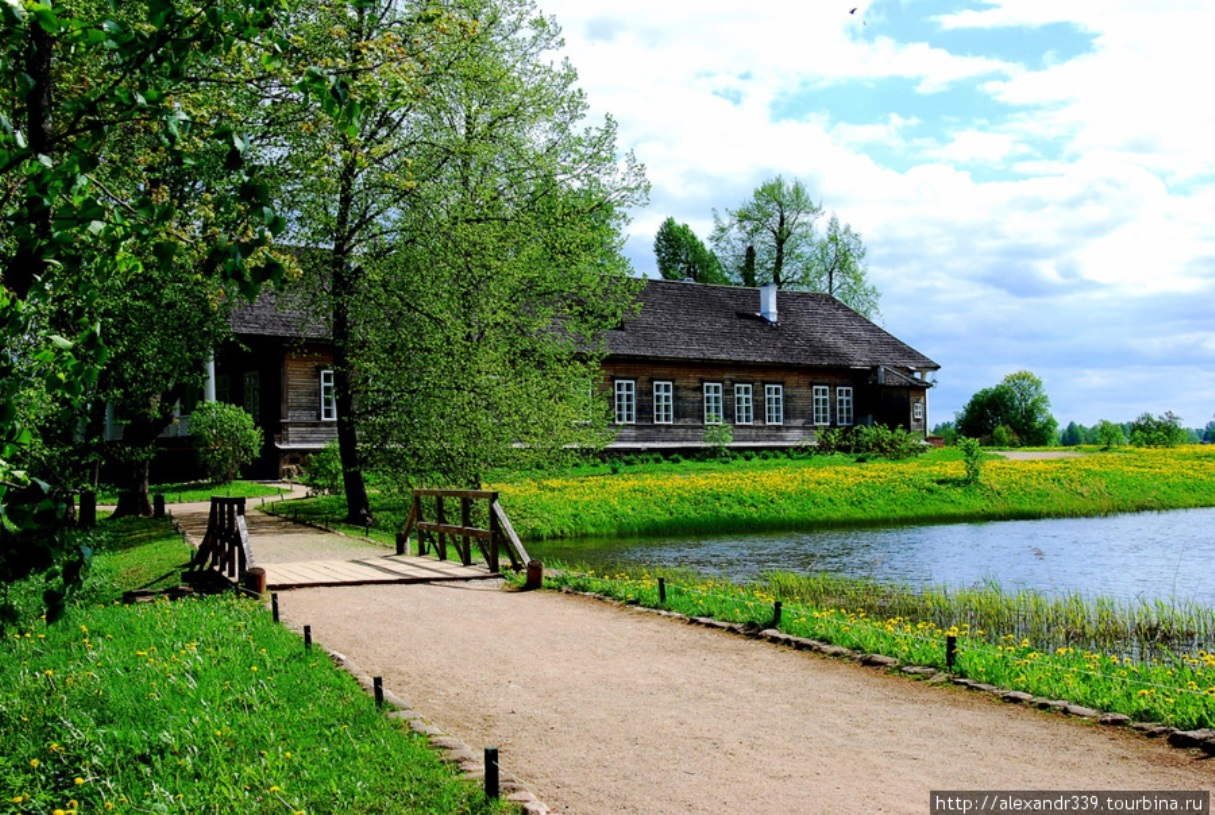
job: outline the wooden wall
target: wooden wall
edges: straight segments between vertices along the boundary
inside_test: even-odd
[[[723,392],[724,422],[731,425],[736,445],[789,445],[815,438],[816,427],[813,420],[813,386],[829,386],[830,426],[839,426],[837,387],[853,387],[853,425],[883,423],[924,433],[924,422],[912,423],[912,400],[926,400],[926,393],[918,389],[878,386],[872,369],[818,369],[700,363],[694,364],[615,360],[610,359],[604,362],[600,389],[611,405],[616,379],[632,379],[636,384],[636,424],[618,426],[617,446],[632,446],[648,444],[702,444],[705,432],[703,390],[704,383],[721,383]],[[666,380],[674,384],[674,420],[672,424],[654,424],[653,383]],[[754,419],[752,425],[736,425],[734,385],[751,384]],[[783,424],[769,426],[765,421],[765,385],[781,385],[783,390]]]

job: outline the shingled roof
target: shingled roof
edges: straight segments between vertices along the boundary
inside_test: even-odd
[[[760,291],[754,288],[649,280],[639,297],[641,311],[619,328],[607,332],[607,348],[611,357],[791,365],[813,367],[884,367],[936,371],[941,366],[825,293],[780,290],[777,295],[777,324],[773,324],[760,316]]]
[[[317,309],[310,304],[314,298],[301,290],[275,291],[266,286],[252,304],[242,301],[234,305],[229,320],[233,333],[239,336],[267,337],[288,340],[331,340],[331,332],[326,320],[317,316]]]

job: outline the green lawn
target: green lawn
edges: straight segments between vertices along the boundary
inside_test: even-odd
[[[213,484],[205,482],[182,482],[151,485],[150,495],[163,494],[167,503],[206,501],[213,496],[254,498],[281,495],[284,491],[277,486],[250,481],[234,481],[220,484]],[[102,485],[97,494],[98,504],[115,504],[118,500],[118,489],[111,485]]]
[[[351,676],[335,668],[322,650],[305,650],[299,636],[274,623],[262,604],[233,595],[124,606],[116,602],[124,589],[172,584],[191,553],[166,522],[134,520],[103,525],[92,573],[79,602],[61,622],[7,631],[0,653],[0,812],[311,813],[315,812],[380,813],[387,812],[486,813],[512,810],[486,801],[479,787],[461,780],[420,737],[381,714]]]

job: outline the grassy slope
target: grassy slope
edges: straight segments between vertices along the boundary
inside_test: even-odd
[[[858,463],[849,458],[740,462],[714,466],[660,465],[602,475],[545,478],[501,484],[502,501],[522,537],[531,538],[761,531],[829,526],[1101,515],[1117,512],[1215,506],[1215,447],[1190,446],[1173,450],[1130,450],[1066,459],[1025,461],[987,460],[980,485],[964,484],[962,462],[954,451],[940,451],[912,461]]]
[[[263,813],[412,811],[442,813],[495,812],[475,786],[459,781],[422,739],[380,714],[351,677],[333,667],[322,652],[304,650],[298,636],[275,624],[260,604],[230,596],[131,606],[116,605],[113,599],[125,589],[171,583],[190,554],[166,523],[133,520],[109,527],[84,597],[89,599],[59,623],[7,634],[0,653],[0,811],[23,812],[244,812]]]

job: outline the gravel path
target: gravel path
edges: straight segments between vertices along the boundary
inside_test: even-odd
[[[503,591],[493,583],[296,590],[280,595],[280,605],[291,623],[311,625],[315,638],[350,658],[438,725],[473,747],[499,746],[504,768],[520,777],[557,813],[928,813],[929,790],[948,789],[1209,789],[1215,786],[1215,765],[1138,735],[1014,706],[951,686],[933,686],[867,668],[568,595]]]

